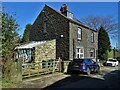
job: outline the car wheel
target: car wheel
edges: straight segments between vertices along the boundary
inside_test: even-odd
[[[98,73],[100,72],[100,69],[98,65],[95,72]]]
[[[112,65],[115,67],[116,65],[117,64]]]
[[[87,69],[87,75],[90,75],[91,73],[90,69],[88,67]]]

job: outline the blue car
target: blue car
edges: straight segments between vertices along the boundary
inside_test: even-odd
[[[71,63],[69,69],[71,71],[79,71],[86,72],[88,75],[92,72],[97,72],[98,73],[100,69],[99,65],[94,61],[93,60],[89,58],[84,58],[86,59],[74,59]]]

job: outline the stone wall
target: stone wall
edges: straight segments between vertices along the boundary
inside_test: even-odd
[[[30,41],[38,41],[49,40],[56,39],[56,57],[58,60],[59,56],[60,58],[65,60],[67,59],[68,61],[69,57],[69,24],[67,19],[65,18],[63,17],[65,16],[60,15],[58,11],[56,11],[50,7],[46,5],[45,6],[38,17],[37,18],[31,28],[30,33]],[[42,32],[43,28],[44,27],[42,27],[44,23],[45,21],[47,25],[46,27],[47,31],[46,33]],[[63,35],[63,37],[60,36]]]
[[[47,41],[41,45],[36,47],[35,48],[35,61],[36,63],[42,61],[43,60],[47,60],[56,59],[56,40],[55,39],[53,40]]]
[[[72,59],[76,57],[77,56],[73,55],[77,53],[76,52],[76,48],[77,46],[85,48],[84,49],[84,57],[86,58],[90,58],[90,49],[93,48],[96,50],[98,49],[98,44],[96,43],[98,43],[97,39],[98,35],[98,33],[89,29],[85,28],[81,26],[70,22],[69,24],[70,28],[70,30],[69,35],[70,33],[69,37],[70,35],[69,42],[70,42],[69,49],[70,59]],[[78,40],[77,37],[77,32],[79,26],[82,30],[82,40]],[[91,35],[92,31],[94,34],[94,43],[91,42]],[[74,52],[74,54],[72,53]]]
[[[70,21],[72,20],[68,20],[64,15],[60,14],[60,12],[55,10],[52,8],[46,5],[45,6],[35,21],[31,28],[30,33],[30,41],[38,41],[49,40],[56,39],[56,58],[58,59],[59,57],[64,60],[72,60],[74,56],[73,52],[74,51],[75,53],[75,47],[73,51],[73,48],[73,40],[75,45],[75,46],[79,46],[84,47],[85,51],[84,53],[85,57],[90,57],[90,50],[91,48],[95,48],[97,51],[97,33],[93,31],[82,26],[80,26],[77,24]],[[82,40],[80,41],[78,41],[77,36],[77,31],[78,25],[81,29],[82,27]],[[91,33],[94,32],[95,42],[93,43],[91,43]],[[42,32],[43,30],[43,25],[46,21],[46,28],[47,32],[46,33]],[[62,38],[61,36],[62,34]]]

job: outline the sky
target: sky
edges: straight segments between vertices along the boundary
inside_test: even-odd
[[[0,0],[3,2],[119,2],[119,0]]]
[[[15,18],[16,18],[18,23],[20,26],[19,25],[20,30],[18,31],[19,35],[21,35],[25,32],[24,31],[26,24],[33,24],[35,20],[45,5],[46,4],[57,10],[59,10],[62,4],[66,3],[68,5],[69,9],[73,14],[73,16],[79,20],[81,20],[81,19],[91,15],[92,16],[110,16],[114,17],[115,20],[118,21],[118,3],[116,2],[15,2],[17,3],[13,2],[4,2],[3,1],[2,6],[5,7],[5,11],[9,13],[15,12],[16,14]],[[117,42],[118,41],[116,36],[110,36],[111,42],[112,47],[115,47]]]

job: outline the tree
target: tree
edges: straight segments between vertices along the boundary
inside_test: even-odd
[[[107,58],[107,52],[109,49],[109,52],[111,48],[110,41],[108,34],[104,28],[104,27],[101,26],[98,33],[98,58],[101,60],[106,60]]]
[[[2,13],[2,18],[1,16],[2,22],[2,29],[0,29],[2,33],[2,38],[1,36],[0,40],[2,40],[2,59],[5,63],[2,70],[3,71],[3,75],[5,78],[9,78],[10,80],[11,75],[12,77],[13,72],[11,72],[11,68],[13,65],[13,61],[14,57],[13,59],[14,52],[14,48],[18,45],[19,45],[20,40],[19,36],[17,32],[19,28],[18,29],[19,25],[17,23],[16,18],[15,20],[14,14],[9,14],[4,11]],[[16,68],[12,68],[13,70]]]
[[[11,15],[10,15],[7,13],[2,13],[2,37],[3,35],[2,42],[2,51],[3,57],[9,56],[7,55],[11,53],[10,52],[14,50],[14,49],[18,44],[20,39],[18,33],[17,34],[18,29],[18,25],[16,21],[16,19],[15,19],[13,14]]]
[[[83,23],[89,26],[93,29],[98,31],[100,26],[103,26],[106,31],[109,32],[114,30],[117,29],[117,22],[114,22],[116,21],[112,18],[114,17],[108,16],[109,17],[97,16],[89,16],[87,17],[82,19]]]
[[[31,25],[32,24],[27,24],[25,29],[24,32],[22,40],[22,43],[29,42],[29,36]]]

